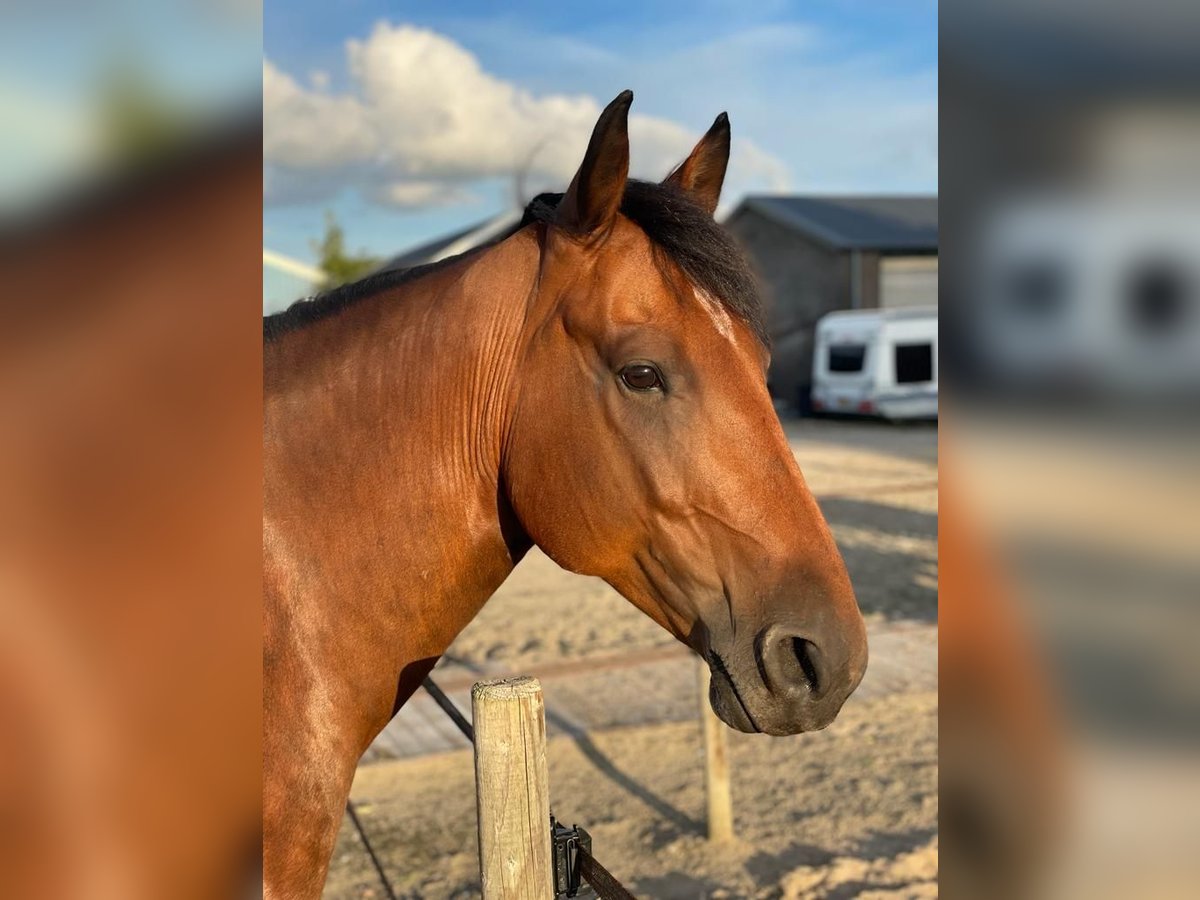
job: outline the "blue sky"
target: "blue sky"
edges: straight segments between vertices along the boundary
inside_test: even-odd
[[[723,109],[730,113],[736,140],[724,208],[744,192],[776,190],[819,193],[937,191],[937,5],[929,0],[819,0],[751,3],[710,0],[613,5],[548,2],[385,3],[375,0],[268,2],[264,12],[266,200],[263,243],[275,251],[311,260],[310,241],[321,233],[324,210],[335,211],[352,247],[386,255],[494,214],[513,201],[515,159],[530,159],[532,186],[563,189],[577,143],[584,141],[595,111],[626,86],[635,91],[634,114],[644,119],[632,132],[635,174],[658,178]],[[534,135],[543,126],[564,134]]]

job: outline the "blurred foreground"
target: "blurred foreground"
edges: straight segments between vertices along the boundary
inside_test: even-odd
[[[6,4],[0,24],[0,434],[0,897],[133,899],[230,896],[252,882],[260,846],[260,713],[259,566],[261,371],[259,334],[261,163],[256,13],[206,4]],[[205,76],[219,66],[228,75],[219,84]],[[250,71],[249,91],[235,75]]]
[[[134,898],[220,895],[244,883],[258,853],[260,793],[260,391],[261,353],[257,329],[259,138],[256,124],[233,128],[39,215],[0,247],[0,595],[0,896]]]
[[[1194,646],[1200,627],[1200,454],[1197,449],[1200,384],[1200,58],[1194,53],[1200,10],[1194,3],[986,2],[943,4],[941,23],[942,232],[944,369],[942,518],[942,760],[944,879],[950,897],[1195,897],[1200,884],[1195,838],[1200,832],[1200,678]]]

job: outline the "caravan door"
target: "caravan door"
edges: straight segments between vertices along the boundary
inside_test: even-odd
[[[878,364],[876,370],[874,402],[879,414],[890,419],[936,418],[938,414],[938,337],[937,320],[935,316],[891,319],[885,322],[880,335]]]

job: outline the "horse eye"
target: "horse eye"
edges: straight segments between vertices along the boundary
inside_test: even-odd
[[[630,389],[638,391],[648,391],[662,387],[662,379],[657,369],[652,366],[644,364],[633,364],[623,368],[620,373],[621,379]]]

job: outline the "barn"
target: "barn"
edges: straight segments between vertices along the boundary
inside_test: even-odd
[[[815,196],[749,195],[726,217],[725,224],[741,244],[759,274],[769,309],[769,325],[772,338],[772,363],[769,379],[772,395],[806,411],[811,380],[813,339],[816,321],[827,312],[846,309],[936,306],[938,285],[938,204],[936,195],[876,196]]]

